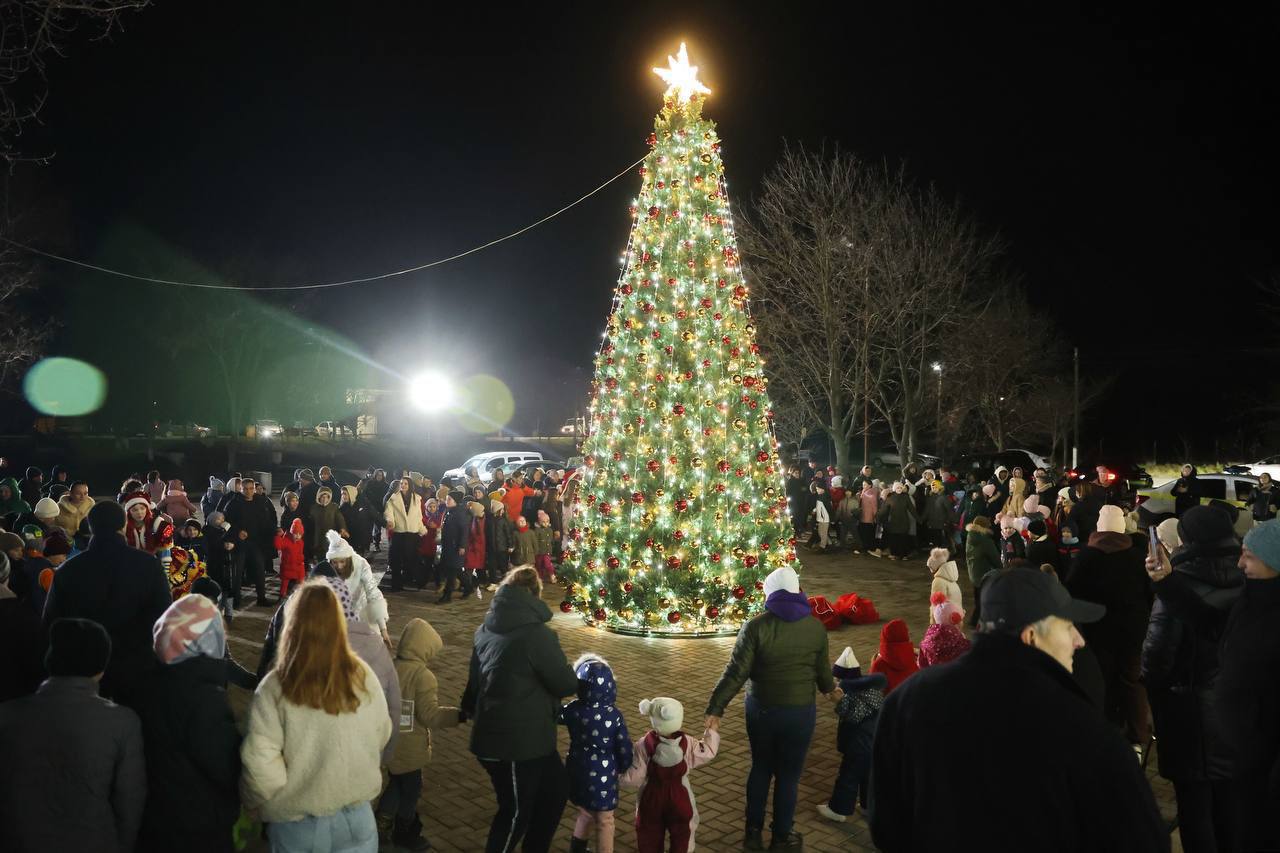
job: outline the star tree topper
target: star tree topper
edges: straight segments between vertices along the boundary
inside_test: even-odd
[[[698,66],[690,66],[685,45],[682,41],[676,57],[668,56],[669,68],[654,67],[653,71],[669,86],[663,96],[670,99],[673,95],[681,106],[686,105],[694,96],[710,94],[711,90],[704,85],[697,78]]]

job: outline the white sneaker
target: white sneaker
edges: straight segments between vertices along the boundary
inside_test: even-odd
[[[498,584],[490,584],[485,588],[490,592],[495,592],[498,588]]]
[[[820,803],[817,807],[817,811],[819,815],[828,820],[841,823],[847,821],[847,816],[839,814],[831,809],[827,803]]]
[[[882,552],[878,549],[874,549],[866,553],[872,556],[878,558],[882,558],[883,556]]]

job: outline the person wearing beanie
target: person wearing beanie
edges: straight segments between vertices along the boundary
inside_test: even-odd
[[[1145,690],[1140,681],[1141,652],[1152,604],[1152,594],[1144,564],[1145,553],[1126,532],[1124,511],[1116,505],[1104,505],[1099,509],[1097,527],[1065,573],[1063,582],[1072,596],[1106,606],[1106,614],[1099,621],[1082,626],[1081,633],[1096,654],[1105,684],[1106,717],[1123,730],[1136,751],[1146,751],[1151,741],[1150,711]]]
[[[231,829],[239,817],[240,737],[227,697],[226,637],[222,617],[216,604],[203,595],[189,594],[175,601],[153,626],[153,649],[161,665],[144,690],[137,707],[145,738],[148,794],[137,849],[143,851],[181,850],[206,851],[230,849]]]
[[[1241,813],[1240,850],[1280,850],[1280,828],[1276,824],[1277,781],[1280,777],[1280,684],[1274,675],[1280,671],[1280,636],[1276,630],[1276,617],[1280,610],[1280,520],[1268,520],[1253,527],[1245,537],[1238,564],[1244,575],[1243,587],[1226,617],[1218,650],[1220,667],[1212,692],[1213,708],[1223,741],[1236,761],[1231,768]],[[1179,566],[1164,565],[1154,576],[1159,601],[1174,604],[1171,586],[1182,587],[1187,585]],[[1188,539],[1205,529],[1210,518],[1201,511],[1222,513],[1215,507],[1192,507],[1184,514],[1179,528],[1185,549]],[[1212,518],[1213,527],[1219,533],[1229,528],[1222,519]],[[1222,550],[1227,547],[1227,538],[1219,539]],[[1162,733],[1160,753],[1164,750]]]
[[[304,546],[305,529],[301,518],[294,518],[288,531],[278,531],[274,538],[274,545],[280,557],[279,575],[280,581],[280,590],[279,597],[282,601],[288,594],[290,584],[304,582],[306,575],[306,562],[304,554]]]
[[[742,626],[727,664],[706,706],[707,728],[717,730],[726,707],[746,683],[745,713],[752,761],[746,789],[745,849],[760,849],[770,786],[775,786],[771,844],[777,849],[801,849],[803,839],[793,828],[799,780],[816,721],[816,691],[835,701],[841,696],[829,670],[828,633],[820,621],[814,617],[796,572],[787,566],[773,570],[764,581],[765,609]]]
[[[579,657],[572,665],[579,682],[578,697],[560,708],[559,717],[568,730],[570,743],[566,763],[569,782],[569,801],[579,809],[570,844],[570,853],[586,853],[590,839],[594,853],[612,853],[615,826],[614,813],[619,804],[618,777],[632,765],[633,749],[624,716],[616,707],[617,687],[613,670],[601,656],[588,652]]]
[[[47,532],[55,527],[55,523],[60,512],[57,502],[49,497],[42,497],[35,504],[32,513],[36,520]]]
[[[514,528],[514,543],[512,557],[512,566],[527,565],[533,566],[536,560],[537,548],[536,535],[524,516],[519,516],[515,519]]]
[[[23,599],[37,617],[43,613],[47,596],[47,585],[42,585],[39,580],[42,574],[47,571],[52,574],[67,561],[72,549],[72,542],[58,527],[55,533],[42,541],[42,549],[38,552],[29,552],[23,561],[18,574],[11,578],[11,583],[18,597]]]
[[[208,478],[209,484],[207,489],[201,500],[200,505],[202,516],[207,522],[210,515],[216,510],[219,503],[226,492],[226,484],[220,479],[212,475]]]
[[[403,709],[397,721],[398,734],[392,756],[387,763],[388,783],[377,804],[377,818],[380,835],[390,835],[390,840],[396,847],[410,851],[430,849],[431,845],[422,836],[423,825],[417,810],[423,783],[423,771],[432,758],[432,733],[441,729],[456,727],[462,720],[460,708],[440,705],[438,681],[428,666],[443,647],[443,640],[433,627],[423,619],[413,617],[405,626],[397,644],[394,665],[401,692]]]
[[[544,510],[537,510],[537,519],[533,528],[535,543],[535,568],[537,568],[545,583],[553,583],[557,582],[552,556],[554,537],[550,517]]]
[[[980,510],[987,518],[995,518],[1003,513],[1004,507],[1008,496],[994,483],[987,483],[981,488],[984,502]]]
[[[688,853],[695,849],[699,814],[692,788],[687,778],[689,772],[715,759],[721,739],[717,727],[707,726],[701,738],[695,739],[683,731],[683,706],[676,700],[664,696],[639,702],[639,712],[649,718],[651,728],[630,750],[634,757],[618,782],[624,787],[638,790],[635,821],[638,850],[644,852],[669,850],[673,853]],[[586,853],[585,843],[570,851]],[[595,850],[612,851],[612,845]]]
[[[151,628],[172,602],[168,580],[156,557],[129,546],[123,536],[126,520],[123,508],[115,502],[104,502],[95,505],[86,516],[92,535],[86,550],[68,559],[57,569],[41,616],[46,629],[58,618],[89,619],[101,625],[111,638],[112,654],[100,684],[101,695],[122,704],[129,704],[156,664],[151,645]]]
[[[420,584],[423,588],[427,583],[431,583],[438,589],[440,582],[437,555],[439,534],[444,520],[445,510],[440,501],[433,496],[428,496],[423,503],[423,524],[425,532],[419,541],[418,551],[419,557]]]
[[[142,729],[136,712],[99,696],[99,683],[110,664],[113,643],[103,626],[86,619],[58,619],[49,624],[49,648],[44,662],[49,675],[34,694],[0,704],[0,764],[8,784],[0,805],[0,849],[10,851],[133,850],[148,793]]]
[[[390,648],[391,642],[387,632],[388,614],[386,601],[374,578],[372,570],[366,558],[355,553],[348,542],[336,530],[327,532],[328,545],[323,562],[315,567],[313,574],[318,575],[331,574],[343,579],[348,587],[355,618],[372,626],[380,633],[385,644]]]
[[[881,630],[879,649],[871,661],[870,672],[884,674],[888,682],[885,691],[886,696],[919,669],[916,657],[916,651],[911,641],[906,623],[900,619],[892,619]]]
[[[933,548],[927,561],[927,565],[932,577],[930,592],[931,598],[936,593],[940,593],[958,609],[962,609],[962,592],[958,582],[958,569],[947,548]],[[933,608],[931,604],[930,609],[930,625],[933,621]]]
[[[1034,568],[1048,564],[1054,568],[1055,576],[1061,577],[1063,573],[1063,559],[1058,547],[1053,541],[1047,522],[1041,513],[1037,511],[1029,521],[1026,530],[1027,541],[1026,548],[1026,563]]]
[[[1024,565],[1026,561],[1025,541],[1019,531],[1017,523],[1019,519],[1008,516],[1003,516],[998,519],[1000,526],[1000,543],[1001,565],[1007,568],[1016,565]]]
[[[1159,741],[1157,756],[1160,775],[1173,783],[1178,806],[1178,825],[1185,850],[1243,849],[1240,845],[1240,790],[1235,786],[1239,761],[1230,744],[1214,691],[1220,672],[1220,642],[1232,608],[1244,589],[1245,577],[1239,566],[1241,550],[1228,515],[1214,506],[1198,506],[1187,509],[1178,524],[1178,543],[1171,549],[1162,542],[1156,555],[1147,554],[1146,568],[1154,583],[1156,595],[1142,651],[1141,676],[1148,695]]]
[[[176,526],[181,526],[187,519],[195,517],[198,509],[189,499],[182,480],[176,479],[171,479],[168,484],[164,495],[157,504],[157,510],[169,516]]]
[[[441,590],[437,603],[443,604],[451,601],[454,583],[463,583],[463,560],[467,547],[471,530],[470,515],[463,493],[451,490],[445,497],[445,514],[441,530],[441,552],[440,556]],[[471,590],[464,585],[460,593],[465,597]],[[512,559],[516,566],[523,564],[519,559]],[[510,513],[510,503],[506,505]]]
[[[873,745],[873,787],[869,820],[872,842],[879,850],[944,850],[956,845],[956,829],[995,800],[1001,803],[1001,819],[983,822],[979,846],[985,850],[1122,850],[1128,853],[1168,853],[1169,832],[1145,775],[1122,736],[1098,712],[1072,677],[1074,651],[1084,644],[1076,626],[1101,617],[1102,607],[1074,599],[1049,575],[1030,568],[1014,568],[996,574],[983,588],[982,627],[969,651],[944,666],[929,666],[906,680],[886,698]],[[957,737],[955,709],[965,708],[966,731]]]
[[[488,589],[491,593],[497,590],[498,584],[511,564],[511,558],[515,545],[515,528],[506,515],[506,508],[502,501],[497,499],[489,499],[489,511],[485,517],[484,539],[485,543],[485,570],[488,581]]]
[[[915,505],[904,484],[900,482],[894,482],[892,491],[879,511],[879,521],[883,524],[890,547],[890,559],[904,561],[909,557],[914,547],[912,530],[917,518]]]
[[[11,477],[0,479],[0,516],[20,516],[31,512],[32,505],[22,498],[21,487],[17,480]]]
[[[820,816],[835,822],[845,822],[854,812],[856,804],[867,810],[873,743],[888,679],[882,674],[862,675],[860,665],[851,647],[846,646],[831,671],[843,693],[835,708],[837,719],[837,749],[843,756],[829,801],[816,806]]]
[[[957,658],[969,650],[970,642],[964,635],[961,628],[965,613],[961,608],[947,599],[942,592],[934,592],[930,598],[931,621],[922,638],[917,657],[917,662],[920,669],[948,662]]]

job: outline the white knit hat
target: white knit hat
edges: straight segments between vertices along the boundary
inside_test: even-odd
[[[37,518],[46,519],[56,518],[60,512],[57,502],[48,497],[43,497],[36,503],[33,513]]]
[[[850,646],[846,646],[835,663],[835,666],[847,669],[853,669],[860,668],[860,664],[853,650]]]
[[[766,598],[774,592],[781,590],[793,593],[799,593],[800,587],[798,576],[794,570],[785,566],[774,570],[765,578],[763,590]]]
[[[1100,510],[1096,529],[1101,532],[1126,533],[1126,524],[1124,512],[1118,505],[1105,505]]]
[[[676,699],[665,697],[656,697],[652,699],[642,700],[639,704],[639,711],[649,717],[653,729],[661,735],[668,736],[680,730],[683,724],[683,706]]]
[[[326,559],[352,559],[355,553],[348,541],[343,538],[336,530],[330,530],[325,533],[329,543],[326,555]]]
[[[927,567],[931,570],[936,570],[946,564],[950,559],[950,553],[948,549],[944,548],[933,548],[926,562]]]

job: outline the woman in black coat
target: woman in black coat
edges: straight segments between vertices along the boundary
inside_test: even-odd
[[[1175,515],[1180,518],[1190,508],[1199,504],[1197,472],[1194,466],[1187,464],[1181,468],[1181,475],[1175,483],[1172,491],[1175,499]]]
[[[1241,548],[1227,515],[1211,507],[1192,507],[1178,524],[1182,543],[1165,566],[1152,571],[1157,595],[1142,652],[1141,670],[1155,721],[1160,775],[1173,783],[1177,800],[1179,829],[1185,851],[1238,849],[1240,826],[1239,795],[1233,783],[1238,771],[1234,753],[1224,740],[1222,722],[1213,693],[1220,669],[1219,647],[1230,610],[1243,590],[1244,575],[1238,566]],[[1176,588],[1187,604],[1183,606],[1165,592]]]

